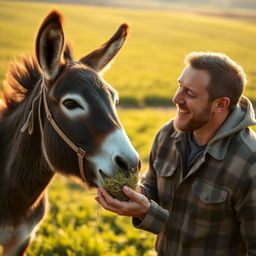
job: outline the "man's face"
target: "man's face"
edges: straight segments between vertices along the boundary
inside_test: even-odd
[[[175,128],[181,131],[188,132],[197,130],[203,127],[211,120],[212,116],[212,112],[211,107],[212,105],[209,101],[209,94],[207,90],[207,86],[210,81],[210,76],[207,71],[195,69],[188,65],[183,71],[180,77],[178,78],[179,86],[173,99],[173,103],[175,103],[177,108],[177,114],[174,122]]]

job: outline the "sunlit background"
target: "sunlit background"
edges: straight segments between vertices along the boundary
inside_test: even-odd
[[[184,55],[192,51],[206,51],[223,52],[243,66],[248,78],[248,83],[245,93],[256,105],[256,0],[192,0],[188,1],[156,0],[141,1],[135,0],[84,0],[66,1],[0,1],[0,81],[2,85],[9,64],[14,58],[18,60],[21,53],[25,51],[34,54],[35,37],[39,26],[46,14],[54,8],[59,10],[64,15],[66,36],[73,44],[75,58],[79,58],[98,47],[109,39],[122,22],[127,22],[130,26],[131,32],[125,46],[104,76],[107,81],[119,91],[120,101],[118,110],[121,120],[132,142],[139,153],[143,162],[142,172],[146,171],[149,151],[154,137],[156,133],[162,125],[175,115],[171,99],[175,92],[177,84],[176,80],[183,68]],[[129,218],[119,217],[100,208],[94,200],[95,192],[82,188],[73,181],[62,177],[56,177],[49,188],[50,210],[45,220],[38,231],[36,237],[29,250],[28,255],[74,256],[79,255],[98,256],[96,255],[113,256],[155,255],[154,248],[155,235],[134,229]]]

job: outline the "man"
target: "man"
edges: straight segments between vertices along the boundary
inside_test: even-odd
[[[256,255],[256,140],[255,133],[248,127],[256,124],[254,112],[250,101],[242,95],[246,81],[245,75],[242,69],[228,57],[222,54],[197,52],[189,54],[186,58],[186,66],[178,81],[179,85],[173,100],[177,107],[177,113],[176,118],[165,125],[157,134],[150,154],[149,169],[141,182],[141,191],[136,192],[124,186],[124,193],[132,199],[128,202],[121,202],[108,195],[104,189],[99,189],[97,199],[104,208],[122,215],[132,216],[135,227],[158,234],[156,248],[158,255],[175,256],[185,255],[200,256],[206,256],[221,255],[225,256]]]

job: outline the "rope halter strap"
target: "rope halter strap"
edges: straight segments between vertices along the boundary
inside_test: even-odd
[[[76,152],[78,160],[79,171],[82,178],[86,183],[86,178],[84,174],[84,165],[83,161],[86,154],[85,149],[84,151],[81,147],[77,147],[62,131],[54,120],[48,106],[47,99],[46,100],[45,86],[42,86],[42,87],[39,93],[32,103],[32,107],[27,119],[25,123],[21,129],[21,132],[25,132],[28,128],[28,132],[30,135],[33,133],[34,127],[34,105],[37,99],[39,99],[38,112],[41,135],[43,136],[43,129],[41,117],[41,112],[42,96],[43,98],[43,103],[47,118],[50,123],[59,136]]]

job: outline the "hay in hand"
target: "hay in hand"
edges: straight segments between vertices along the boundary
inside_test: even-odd
[[[110,195],[117,199],[121,201],[128,201],[129,199],[122,191],[123,186],[127,186],[133,189],[134,190],[135,189],[138,182],[138,174],[137,172],[133,170],[128,173],[120,170],[116,170],[118,171],[115,171],[115,175],[113,177],[109,177],[105,178],[103,187]]]

